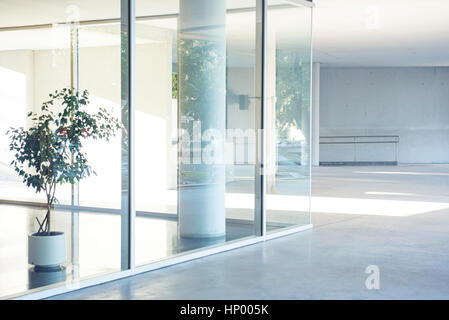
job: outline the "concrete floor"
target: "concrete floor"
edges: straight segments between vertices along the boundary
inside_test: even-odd
[[[27,243],[28,235],[36,231],[36,218],[40,218],[46,213],[43,208],[20,205],[0,204],[0,299],[10,296],[24,294],[29,290],[61,282],[71,283],[92,277],[120,271],[120,217],[118,213],[104,208],[100,211],[88,211],[72,212],[60,208],[55,211],[52,218],[54,230],[63,231],[66,237],[67,259],[61,272],[34,272],[28,261]],[[183,239],[178,236],[178,225],[175,215],[169,214],[173,199],[168,197],[160,201],[165,203],[157,214],[139,212],[136,221],[136,246],[135,258],[137,266],[145,265],[154,261],[167,258],[175,254],[223,242],[225,239],[206,240],[190,239]],[[309,224],[309,202],[308,177],[303,175],[291,176],[283,176],[277,179],[276,192],[267,195],[267,232],[293,225],[302,225]],[[254,235],[254,195],[252,189],[255,181],[247,177],[251,174],[251,167],[240,168],[241,170],[234,175],[235,180],[227,183],[226,202],[226,242]],[[166,190],[172,195],[176,199],[176,190]],[[3,186],[7,186],[7,180]]]
[[[324,212],[314,212],[313,221],[316,227],[312,230],[177,265],[109,283],[57,296],[51,299],[449,299],[449,251],[447,247],[449,240],[449,165],[429,165],[423,166],[314,168],[313,208],[333,208]],[[368,276],[364,271],[368,265],[377,265],[380,271],[380,290],[368,290],[364,284]],[[341,199],[330,206],[323,206],[321,202],[327,197]],[[370,201],[368,206],[358,206],[357,200]],[[385,204],[391,207],[390,212],[384,208]],[[353,214],[344,214],[349,210]]]

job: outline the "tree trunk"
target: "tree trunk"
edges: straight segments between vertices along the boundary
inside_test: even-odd
[[[51,216],[50,218],[51,209],[51,205],[52,199],[50,194],[48,194],[47,197],[47,205],[46,222],[45,230],[49,236],[50,234],[50,230],[51,224],[50,225]]]
[[[47,215],[46,226],[47,224],[46,229],[49,236],[50,234],[50,215],[51,211],[50,204],[47,209],[47,212],[46,217]]]

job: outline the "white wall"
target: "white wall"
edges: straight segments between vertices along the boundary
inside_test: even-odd
[[[43,200],[44,198],[35,194],[33,190],[23,188],[22,179],[17,175],[9,164],[13,158],[13,153],[9,151],[9,137],[5,135],[7,131],[11,127],[19,127],[26,126],[27,121],[26,112],[33,110],[34,100],[34,52],[30,50],[23,50],[19,51],[0,51],[0,195],[4,199]]]
[[[137,83],[136,96],[137,100],[136,123],[137,146],[136,150],[137,192],[138,203],[146,203],[164,198],[147,196],[152,192],[164,193],[176,179],[176,161],[168,161],[169,153],[173,148],[171,144],[172,119],[171,76],[172,61],[171,38],[166,41],[137,45],[136,59],[138,68],[136,73]],[[12,158],[7,153],[8,139],[3,133],[11,126],[16,127],[25,125],[27,111],[39,112],[43,102],[49,100],[48,94],[55,90],[70,86],[70,58],[68,49],[56,50],[30,50],[0,51],[0,128],[0,190],[3,198],[31,200],[39,199],[31,189],[25,187],[8,166]],[[81,47],[79,53],[80,89],[89,89],[92,112],[96,112],[99,106],[106,108],[116,117],[120,117],[121,94],[120,83],[120,46],[105,46],[103,47]],[[89,177],[80,183],[80,200],[82,205],[100,205],[108,207],[119,207],[121,196],[121,145],[120,135],[109,141],[85,141],[84,147],[89,156],[89,161],[99,175]],[[70,185],[58,186],[57,198],[62,203],[68,203],[70,196]],[[17,182],[17,188],[1,184],[8,179]],[[101,188],[102,192],[95,192]]]
[[[320,124],[320,136],[347,135],[400,135],[398,158],[400,163],[449,163],[449,67],[420,67],[418,68],[321,68]],[[390,160],[393,151],[392,146],[372,146],[366,145],[359,152],[359,157],[366,161],[372,160]],[[336,146],[320,145],[320,161],[335,161],[346,157],[351,160],[352,147],[345,148]]]

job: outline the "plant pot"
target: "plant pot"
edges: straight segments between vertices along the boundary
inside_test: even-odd
[[[64,267],[52,268],[43,268],[33,267],[28,270],[28,289],[32,289],[66,281],[67,277],[66,270]]]
[[[50,235],[42,235],[32,234],[28,236],[28,263],[40,268],[45,269],[59,268],[61,264],[65,263],[67,259],[66,256],[66,243],[65,234],[62,232],[51,232]]]

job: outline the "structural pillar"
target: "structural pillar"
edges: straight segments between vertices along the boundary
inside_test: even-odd
[[[178,82],[179,88],[178,108],[179,112],[178,125],[182,141],[179,145],[181,154],[178,158],[178,225],[181,238],[225,239],[225,160],[224,156],[225,136],[226,102],[226,2],[219,0],[180,0],[179,5],[180,10],[178,24]]]
[[[312,69],[312,140],[312,166],[319,166],[319,151],[320,143],[319,145],[320,127],[319,115],[320,103],[320,63],[314,62]]]

